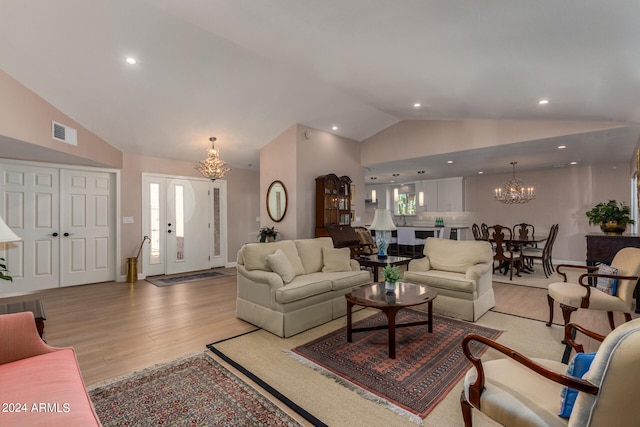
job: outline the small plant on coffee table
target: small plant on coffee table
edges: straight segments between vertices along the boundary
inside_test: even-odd
[[[396,266],[392,266],[388,264],[384,267],[383,271],[383,275],[386,282],[394,284],[399,281],[402,277],[398,267]]]

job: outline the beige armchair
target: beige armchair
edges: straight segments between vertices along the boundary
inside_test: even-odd
[[[595,310],[607,311],[609,321],[611,329],[615,328],[613,317],[613,311],[623,312],[627,323],[631,318],[633,299],[633,294],[640,275],[640,249],[628,247],[620,250],[613,259],[611,266],[618,269],[618,274],[597,274],[598,267],[570,265],[564,264],[558,265],[556,271],[564,277],[564,282],[551,283],[548,287],[548,299],[550,315],[547,327],[552,325],[555,300],[559,303],[563,313],[565,328],[565,342],[568,335],[567,327],[572,313],[580,308]],[[590,278],[599,278],[597,277],[618,279],[616,294],[610,295],[584,282]],[[579,276],[579,284],[567,283],[567,277],[563,270],[568,268],[581,269],[588,272]]]
[[[605,338],[575,325],[568,325],[596,339],[603,340],[587,372],[580,378],[566,374],[567,365],[551,360],[527,358],[521,354],[484,337],[476,335],[468,335],[463,341],[463,352],[475,367],[467,372],[461,397],[462,413],[466,427],[472,427],[472,407],[505,426],[578,426],[582,427],[637,426],[640,419],[640,406],[637,401],[640,387],[640,318],[619,326]],[[508,357],[483,363],[471,353],[470,344],[478,345],[477,341],[486,344]],[[569,419],[559,417],[562,386],[567,386],[579,391]],[[573,341],[568,342],[580,353],[583,349]]]

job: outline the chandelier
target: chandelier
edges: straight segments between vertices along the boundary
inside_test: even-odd
[[[221,179],[225,174],[231,170],[230,168],[226,167],[226,163],[219,158],[218,149],[215,148],[214,143],[216,140],[215,136],[210,138],[211,144],[211,148],[207,149],[208,157],[193,167],[198,170],[203,176],[212,180]]]
[[[535,198],[534,187],[525,187],[523,181],[515,177],[515,166],[518,162],[512,162],[510,163],[513,167],[513,177],[505,182],[502,188],[495,189],[495,199],[506,204],[521,204],[526,203]]]

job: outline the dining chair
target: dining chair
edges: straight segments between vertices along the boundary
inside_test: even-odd
[[[443,227],[439,230],[438,234],[438,238],[445,239],[450,239],[451,237],[451,228],[449,227]]]
[[[618,327],[605,337],[577,325],[569,325],[572,330],[578,331],[602,343],[595,354],[583,354],[583,347],[572,339],[568,342],[577,353],[569,365],[550,359],[531,358],[480,335],[470,334],[463,339],[462,348],[464,354],[474,366],[466,374],[460,400],[463,419],[465,427],[472,427],[474,408],[501,425],[509,427],[522,426],[577,426],[586,427],[609,426],[637,426],[640,418],[640,407],[637,403],[640,387],[640,319],[635,319]],[[502,357],[482,360],[474,354],[482,344],[502,353]]]
[[[523,247],[522,252],[523,261],[529,268],[533,268],[533,262],[536,258],[540,260],[546,279],[555,271],[553,266],[552,257],[552,250],[558,231],[558,224],[554,224],[551,228],[545,244],[542,248]]]
[[[479,224],[474,223],[472,226],[472,232],[475,240],[482,240],[482,237],[480,227],[477,225]]]
[[[565,329],[565,342],[569,333],[567,326],[570,322],[571,314],[581,308],[585,309],[606,311],[611,329],[615,327],[613,316],[613,311],[622,312],[627,322],[631,320],[631,314],[634,300],[633,294],[640,277],[640,248],[626,247],[617,252],[610,267],[561,264],[556,267],[556,271],[565,278],[563,282],[551,283],[548,287],[549,320],[546,326],[551,326],[553,319],[554,301],[558,302],[562,310]],[[564,269],[573,269],[587,271],[580,276],[577,283],[568,283]],[[599,280],[594,288],[588,282],[589,278],[595,278]],[[618,282],[607,281],[603,279],[612,279]],[[612,289],[614,284],[616,289]]]
[[[505,269],[504,274],[506,274],[508,268],[510,275],[510,280],[512,280],[514,268],[522,266],[521,252],[511,250],[510,242],[513,238],[512,231],[510,228],[499,225],[495,225],[487,228],[488,236],[488,240],[493,243],[494,258],[494,273],[496,269],[495,261],[498,261],[498,270]],[[515,275],[520,276],[518,269]]]
[[[535,228],[533,225],[525,223],[521,223],[513,226],[512,231],[514,236],[517,236],[524,240],[527,238],[532,238],[535,234]],[[535,246],[534,242],[531,246]]]
[[[480,226],[482,239],[486,240],[489,239],[488,225],[486,223],[482,223],[481,226]]]

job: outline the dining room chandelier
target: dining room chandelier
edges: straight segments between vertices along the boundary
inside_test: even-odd
[[[495,199],[501,203],[510,204],[520,204],[527,203],[531,200],[535,199],[534,187],[525,187],[523,181],[515,177],[515,166],[518,162],[510,162],[513,168],[513,176],[504,183],[502,188],[495,188]]]
[[[207,158],[201,161],[194,166],[203,176],[214,181],[223,178],[225,174],[231,170],[229,167],[226,167],[226,163],[220,159],[218,149],[214,145],[217,137],[210,137],[211,146],[207,151]]]

